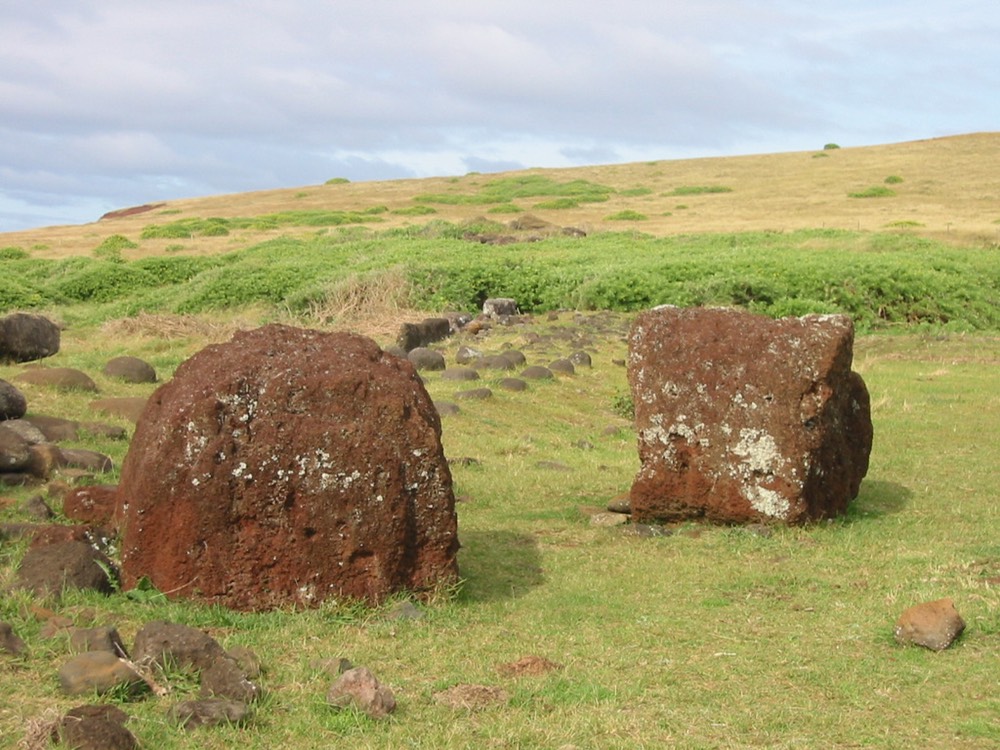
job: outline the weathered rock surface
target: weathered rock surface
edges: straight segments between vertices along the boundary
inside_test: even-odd
[[[25,396],[12,384],[5,380],[0,379],[0,420],[20,419],[25,413],[27,409],[27,402]]]
[[[403,351],[408,352],[419,347],[425,347],[430,344],[448,337],[451,331],[451,322],[446,318],[428,318],[418,323],[402,323],[397,338],[397,344]]]
[[[114,567],[109,559],[84,541],[65,541],[31,548],[25,553],[15,576],[14,587],[22,589],[27,589],[39,595],[60,594],[64,588],[94,589],[100,592],[110,594],[113,588],[108,573],[114,574]]]
[[[948,648],[964,632],[965,624],[949,597],[916,605],[905,610],[897,621],[894,632],[895,638],[901,644],[914,644],[938,651]]]
[[[128,419],[133,422],[137,422],[146,406],[147,399],[140,397],[109,397],[92,401],[89,405],[93,410]]]
[[[375,719],[384,719],[396,709],[395,697],[389,688],[382,686],[370,670],[364,667],[356,667],[341,674],[332,684],[327,695],[327,703],[338,708],[346,708],[352,705]]]
[[[78,653],[96,651],[104,651],[119,657],[128,658],[128,653],[121,637],[116,628],[112,626],[98,626],[90,628],[71,628],[69,642],[71,651]]]
[[[61,390],[98,392],[98,387],[89,375],[78,369],[66,367],[34,367],[17,374],[14,379],[19,382],[46,387],[51,387]]]
[[[80,522],[107,525],[113,525],[117,508],[117,485],[86,485],[70,489],[63,497],[63,514],[69,519]]]
[[[446,366],[445,358],[441,352],[424,347],[418,347],[409,351],[407,355],[408,361],[418,370],[436,371],[445,370]]]
[[[121,686],[131,693],[135,693],[145,689],[146,684],[134,669],[111,652],[97,650],[83,653],[73,657],[59,668],[60,687],[66,695],[79,695],[92,692],[105,693]]]
[[[209,668],[201,672],[201,683],[200,696],[204,698],[225,698],[239,701],[245,703],[250,703],[257,699],[261,693],[260,687],[251,681],[237,662],[227,655],[216,659]]]
[[[457,528],[451,478],[440,440],[440,418],[411,364],[381,351],[373,341],[353,334],[317,332],[273,325],[236,335],[229,343],[209,347],[182,364],[173,378],[150,398],[123,464],[118,497],[124,520],[122,556],[126,588],[147,575],[158,589],[243,610],[259,610],[288,605],[315,605],[332,596],[378,601],[397,590],[423,590],[456,576]]]
[[[26,648],[26,644],[13,630],[11,624],[4,622],[0,622],[0,650],[12,655],[19,656],[25,652]]]
[[[867,468],[872,440],[869,395],[861,377],[852,371],[853,323],[845,316],[809,316],[776,320],[732,309],[685,309],[665,307],[643,313],[635,319],[629,337],[630,354],[628,375],[634,401],[641,467],[629,492],[633,518],[638,522],[659,522],[698,518],[720,523],[777,522],[795,524],[842,514],[856,495]]]
[[[169,665],[185,669],[206,670],[219,659],[226,658],[226,652],[216,640],[201,630],[180,624],[161,621],[152,621],[143,626],[136,635],[133,644],[133,660],[140,663],[151,663],[163,667]]]
[[[112,705],[85,705],[69,710],[59,724],[56,733],[60,743],[74,750],[132,750],[139,747],[137,740],[124,725],[128,718],[124,712]]]
[[[31,460],[30,442],[15,430],[0,421],[0,472],[15,472],[26,470]]]
[[[139,358],[132,356],[119,356],[108,361],[102,371],[105,376],[121,380],[130,383],[155,383],[157,379],[155,370],[150,364]]]
[[[18,362],[31,361],[54,355],[59,351],[60,341],[60,331],[57,325],[43,316],[24,313],[13,313],[0,318],[0,360]]]
[[[483,315],[492,318],[498,318],[508,316],[517,315],[519,312],[516,300],[509,298],[490,298],[484,301],[482,308]]]

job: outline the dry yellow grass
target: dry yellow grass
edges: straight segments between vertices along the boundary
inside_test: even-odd
[[[498,177],[538,172],[560,182],[582,178],[622,191],[646,187],[647,195],[615,195],[608,202],[583,204],[578,208],[546,211],[531,208],[543,198],[516,201],[526,210],[564,226],[576,226],[588,231],[634,229],[654,235],[761,230],[789,230],[821,227],[871,231],[898,229],[962,245],[995,246],[1000,240],[1000,173],[995,169],[1000,137],[997,131],[879,146],[760,155],[649,162],[564,169],[528,170],[518,173],[323,185],[169,201],[149,212],[74,226],[63,226],[0,234],[0,245],[28,248],[36,258],[91,254],[104,238],[119,233],[138,243],[143,227],[196,217],[245,217],[291,210],[361,210],[382,204],[391,210],[412,207],[415,194],[448,192],[471,193]],[[225,237],[200,237],[190,240],[142,240],[139,249],[124,252],[125,257],[158,254],[179,243],[187,254],[222,253],[273,237],[315,233],[315,227],[286,227],[270,231],[238,230]],[[433,217],[459,223],[484,214],[485,206],[435,205]],[[902,178],[891,198],[858,199],[848,194],[883,184],[889,175]],[[727,193],[681,196],[671,194],[677,187],[719,185],[732,189]],[[429,218],[385,214],[377,229],[425,223]],[[643,213],[647,221],[606,221],[606,217],[626,208]]]

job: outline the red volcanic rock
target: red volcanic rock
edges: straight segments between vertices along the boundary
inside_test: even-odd
[[[348,597],[377,602],[399,589],[422,590],[457,577],[457,527],[450,473],[440,441],[440,420],[425,389],[409,362],[383,352],[372,340],[348,333],[328,333],[274,325],[235,335],[230,342],[206,348],[178,368],[173,379],[155,391],[139,421],[122,469],[117,502],[123,519],[122,565],[126,589],[146,575],[159,590],[247,611],[319,603],[328,598]]]
[[[639,315],[630,332],[629,380],[633,394],[641,464],[629,495],[634,522],[643,523],[699,518],[719,523],[777,522],[795,524],[842,514],[855,496],[867,470],[872,441],[869,395],[861,377],[852,371],[853,325],[847,316],[817,315],[776,320],[732,309],[686,309],[665,306]]]

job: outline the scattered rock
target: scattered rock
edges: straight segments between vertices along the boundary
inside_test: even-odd
[[[137,740],[125,726],[128,716],[116,707],[104,704],[79,706],[70,710],[60,722],[56,731],[59,742],[74,750],[132,750],[139,747]]]
[[[61,453],[66,465],[90,471],[101,473],[111,472],[114,468],[112,459],[108,456],[96,451],[85,449],[78,449],[62,448]]]
[[[155,664],[161,667],[169,665],[185,669],[208,670],[218,659],[226,657],[226,652],[212,637],[200,630],[180,624],[161,621],[152,621],[143,626],[135,636],[133,647],[133,658],[135,662]]]
[[[462,367],[447,369],[443,371],[441,377],[445,380],[466,381],[479,379],[480,375],[475,369]]]
[[[444,356],[441,352],[423,347],[418,347],[408,352],[407,359],[414,367],[417,371],[441,371],[446,369],[446,365]]]
[[[168,713],[170,720],[175,724],[187,730],[203,727],[209,727],[224,724],[238,725],[244,723],[248,719],[250,710],[247,705],[239,701],[217,698],[190,700],[181,702],[172,707]]]
[[[498,387],[502,388],[502,389],[514,392],[522,392],[526,390],[528,386],[526,382],[518,378],[502,378],[498,383]]]
[[[459,405],[452,402],[444,401],[435,401],[434,404],[436,410],[440,416],[455,415],[461,412]]]
[[[627,524],[629,520],[629,516],[621,513],[609,512],[599,512],[590,516],[590,525],[600,527],[609,527]]]
[[[261,696],[261,688],[250,680],[236,660],[226,655],[216,659],[207,669],[201,671],[200,698],[225,698],[249,704]]]
[[[456,363],[460,365],[464,365],[477,362],[479,360],[484,356],[482,351],[463,345],[457,349],[455,357]]]
[[[56,324],[43,316],[24,313],[13,313],[0,318],[0,360],[14,362],[28,362],[51,356],[59,352],[60,342],[60,330]]]
[[[143,360],[133,356],[119,356],[108,361],[102,371],[105,376],[133,384],[148,383],[155,383],[157,379],[155,369],[149,364]]]
[[[458,400],[483,400],[491,398],[494,395],[491,389],[484,387],[483,388],[479,388],[456,392],[453,397]]]
[[[611,513],[630,514],[631,512],[631,503],[627,494],[613,498],[608,504],[607,509]]]
[[[56,516],[54,512],[41,495],[33,495],[24,502],[21,509],[25,514],[34,519],[43,521],[52,519]]]
[[[897,621],[894,633],[896,641],[902,644],[914,644],[938,651],[948,648],[964,631],[965,623],[955,608],[951,598],[941,599],[916,605],[905,610]]]
[[[366,337],[272,325],[236,334],[230,342],[207,347],[179,367],[172,380],[155,391],[139,423],[122,467],[118,495],[123,512],[122,564],[125,588],[132,588],[144,575],[160,590],[248,612],[287,606],[317,606],[328,597],[357,599],[377,603],[399,590],[424,591],[457,576],[457,526],[450,472],[443,452],[439,415],[411,365],[386,353]]]
[[[77,369],[65,367],[35,367],[16,375],[14,379],[18,382],[39,386],[55,388],[59,390],[97,392],[98,388],[95,382],[85,373]]]
[[[727,524],[756,522],[796,524],[840,515],[857,494],[867,467],[873,436],[868,392],[861,377],[852,371],[853,323],[844,315],[811,315],[777,320],[735,309],[711,308],[684,309],[666,306],[640,314],[633,323],[629,339],[630,357],[628,375],[634,403],[641,465],[630,491],[633,515],[638,522],[666,522],[697,518]]]
[[[559,359],[549,362],[548,369],[554,373],[558,373],[567,375],[571,375],[575,374],[575,368],[572,362],[568,359]]]
[[[451,332],[451,322],[446,318],[428,318],[419,323],[403,323],[399,331],[396,343],[405,353],[420,347],[425,347],[430,344],[448,337]]]
[[[9,473],[19,472],[27,468],[31,460],[31,444],[15,430],[0,422],[0,472]]]
[[[141,676],[127,663],[113,654],[105,651],[91,651],[74,656],[60,667],[58,672],[61,688],[65,694],[73,696],[94,692],[103,694],[118,688],[124,688],[131,696],[148,687]]]
[[[48,442],[74,441],[79,439],[80,423],[67,419],[42,415],[25,416],[24,420],[40,430]]]
[[[12,384],[5,380],[0,379],[0,421],[5,420],[19,419],[24,416],[27,409],[27,401],[24,395]]]
[[[509,700],[509,694],[502,688],[494,686],[465,684],[459,684],[445,690],[434,693],[433,697],[436,702],[454,709],[480,710],[505,703]]]
[[[552,379],[554,376],[552,371],[546,367],[538,365],[534,365],[528,367],[521,372],[521,377],[527,379]]]
[[[48,479],[54,472],[68,464],[62,450],[56,445],[52,443],[38,443],[29,446],[30,459],[28,464],[25,468],[30,475],[39,479]]]
[[[406,600],[397,603],[385,613],[386,620],[418,620],[422,619],[426,616],[425,612],[415,605],[412,601]]]
[[[235,661],[248,679],[257,679],[262,673],[262,667],[260,659],[254,651],[247,647],[243,646],[237,646],[230,648],[227,652],[228,656]]]
[[[91,628],[72,628],[69,632],[70,637],[69,642],[71,650],[78,653],[96,651],[105,651],[121,658],[128,658],[128,653],[117,629],[112,626],[100,626]]]
[[[353,706],[375,719],[384,719],[396,709],[396,703],[392,691],[380,684],[371,671],[363,667],[356,667],[345,672],[332,684],[327,694],[327,702],[338,709]]]
[[[0,650],[15,656],[20,656],[24,654],[26,650],[26,644],[13,630],[12,626],[8,623],[4,622],[0,622]]]
[[[519,312],[516,300],[509,298],[489,298],[484,301],[482,308],[483,315],[489,318],[499,318],[509,316],[518,315]]]
[[[577,350],[570,355],[568,359],[573,365],[581,367],[586,367],[588,368],[592,366],[592,358],[588,352],[581,350]]]
[[[40,596],[48,594],[59,595],[64,588],[92,589],[109,595],[113,589],[109,575],[115,575],[114,566],[108,558],[84,541],[66,541],[30,548],[24,555],[15,576],[14,587],[31,591]]]

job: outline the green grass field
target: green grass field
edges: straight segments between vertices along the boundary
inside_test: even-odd
[[[197,679],[173,671],[158,677],[173,690],[167,698],[96,697],[122,706],[143,748],[525,748],[575,750],[663,748],[1000,748],[1000,496],[995,485],[1000,452],[1000,268],[996,172],[990,160],[998,133],[874,148],[614,166],[366,184],[337,180],[311,188],[172,202],[107,222],[41,229],[0,237],[0,313],[19,309],[44,313],[63,324],[62,351],[42,364],[84,369],[105,396],[148,396],[155,386],[121,384],[100,374],[105,361],[122,353],[144,358],[167,380],[183,360],[234,331],[270,322],[359,331],[390,345],[400,324],[448,309],[474,310],[489,296],[516,297],[533,322],[441,343],[450,365],[461,343],[493,352],[513,345],[537,365],[585,348],[594,367],[482,401],[461,401],[461,413],[443,417],[444,448],[452,467],[459,520],[461,585],[421,604],[422,619],[392,619],[394,601],[373,610],[345,602],[307,611],[245,614],[157,597],[71,593],[40,603],[80,625],[114,624],[128,645],[144,623],[160,618],[204,628],[225,646],[248,646],[263,662],[263,697],[248,724],[185,732],[166,721],[168,706],[197,694]],[[633,313],[660,303],[739,306],[768,315],[846,312],[858,325],[854,364],[871,391],[875,436],[869,472],[848,514],[834,522],[769,530],[681,525],[668,536],[645,538],[591,525],[588,514],[627,490],[638,467],[636,435],[626,413],[625,333]],[[7,591],[26,544],[0,539],[0,615],[29,645],[24,658],[0,653],[0,748],[38,749],[29,732],[84,701],[61,695],[56,672],[70,654],[66,636],[43,640],[30,596]],[[340,657],[369,668],[396,693],[399,709],[384,723],[325,705],[330,678],[319,662]],[[956,645],[940,653],[894,643],[893,622],[912,604],[950,596],[968,626]],[[91,409],[93,395],[20,385],[33,413],[135,426]],[[555,227],[586,227],[588,237],[518,231],[486,218],[537,209]],[[476,710],[448,708],[434,696],[464,684],[503,689],[503,700]],[[20,505],[44,486],[0,491],[0,522],[26,521]],[[561,666],[544,674],[513,676],[499,668],[526,656],[543,657]],[[128,442],[86,436],[74,445],[106,452],[120,467]],[[449,400],[464,386],[429,373],[425,385],[435,400]],[[516,232],[513,244],[481,245],[475,236]],[[5,364],[0,378],[11,381],[22,367]]]

